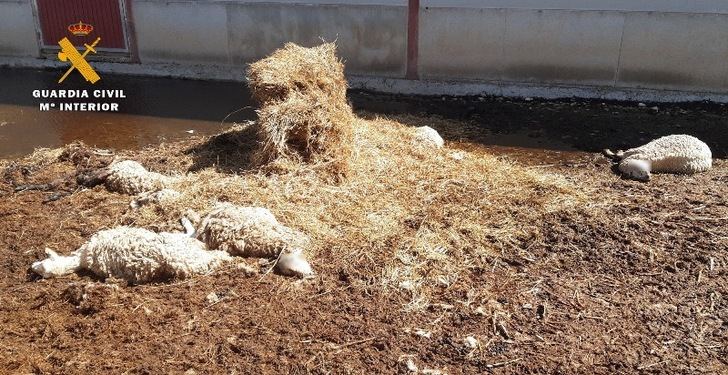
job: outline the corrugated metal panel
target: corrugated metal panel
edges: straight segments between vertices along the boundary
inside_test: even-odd
[[[127,50],[119,0],[36,0],[43,42],[44,46],[57,46],[58,41],[67,36],[75,46],[82,47],[84,43],[90,44],[98,37],[102,37],[98,48],[122,49]],[[94,29],[88,36],[75,36],[68,31],[68,26],[79,21],[92,25]]]

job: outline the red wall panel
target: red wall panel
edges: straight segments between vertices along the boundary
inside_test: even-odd
[[[97,47],[102,48],[127,49],[124,34],[124,28],[119,0],[36,0],[44,46],[57,46],[57,42],[66,36],[75,46],[81,46],[85,43],[91,44],[97,37],[101,37],[101,41]],[[92,25],[94,29],[88,36],[75,36],[68,31],[68,26],[79,21]]]

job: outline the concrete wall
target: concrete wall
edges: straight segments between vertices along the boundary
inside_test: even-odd
[[[403,76],[406,62],[406,5],[405,1],[350,1],[345,4],[334,4],[330,2],[262,1],[170,1],[138,0],[133,3],[134,19],[138,43],[139,58],[143,62],[167,62],[241,65],[262,58],[286,42],[293,42],[306,46],[318,45],[322,40],[337,41],[341,57],[345,60],[348,73],[384,76]]]
[[[489,87],[509,85],[536,85],[555,88],[574,87],[584,90],[664,89],[691,92],[728,94],[728,1],[719,0],[421,0],[419,12],[418,52],[414,57],[422,84],[437,88],[433,81],[480,83]],[[289,40],[310,47],[321,40],[337,40],[348,74],[389,79],[404,79],[408,62],[407,45],[408,29],[408,0],[132,0],[133,20],[140,61],[145,65],[177,64],[235,70],[268,54]],[[39,56],[31,0],[0,0],[0,56]],[[204,70],[199,70],[195,77],[204,76]]]
[[[707,0],[698,2],[662,0],[602,1],[574,0],[423,0],[420,12],[420,74],[422,78],[442,80],[465,79],[565,85],[580,85],[622,88],[648,88],[696,91],[728,92],[728,2]]]
[[[32,6],[30,0],[0,0],[0,55],[5,55],[25,57],[28,56],[35,57],[39,56],[39,44],[34,19]]]
[[[184,64],[206,63],[215,64],[229,64],[227,17],[226,4],[214,2],[173,2],[135,1],[132,6],[139,56],[142,63],[173,62]]]
[[[322,39],[329,41],[337,40],[340,56],[345,60],[348,73],[390,76],[403,76],[406,63],[406,22],[401,21],[406,18],[406,6],[358,5],[320,5],[316,6],[277,4],[228,4],[228,29],[229,47],[232,64],[242,64],[260,59],[288,41],[294,42],[305,46],[313,46],[321,43]]]
[[[625,15],[625,22],[621,52],[616,84],[623,87],[698,88],[714,91],[727,91],[728,85],[728,14],[682,14],[676,13],[654,14],[640,12]]]

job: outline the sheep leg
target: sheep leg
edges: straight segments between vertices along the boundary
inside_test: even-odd
[[[59,255],[53,250],[46,248],[45,251],[48,256],[48,258],[41,261],[34,262],[31,267],[33,271],[45,278],[57,277],[73,273],[81,268],[80,262],[80,258],[77,252],[72,253],[70,256],[65,256]]]
[[[602,154],[606,157],[614,161],[614,162],[618,162],[622,160],[624,157],[624,152],[621,150],[616,151],[618,152],[614,152],[609,149],[604,149],[603,151],[602,149]]]
[[[301,278],[307,278],[313,276],[314,273],[312,268],[300,249],[295,249],[291,250],[285,250],[281,252],[276,260],[275,269],[279,274],[286,276],[293,276]]]
[[[93,187],[100,184],[104,183],[106,179],[111,173],[108,168],[100,168],[100,169],[88,171],[79,172],[76,178],[77,184],[87,187]]]
[[[185,230],[185,234],[190,238],[194,238],[196,234],[196,230],[191,221],[186,217],[181,217],[180,221]]]

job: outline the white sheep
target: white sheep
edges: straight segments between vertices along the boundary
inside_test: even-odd
[[[444,146],[444,141],[443,139],[436,130],[428,126],[423,126],[415,129],[414,136],[416,141],[421,144],[425,144],[432,147],[441,148]]]
[[[650,179],[652,172],[663,173],[691,174],[709,170],[712,165],[712,154],[710,148],[702,141],[692,136],[686,135],[670,135],[659,138],[639,147],[615,153],[609,150],[604,151],[605,155],[619,162],[618,168],[621,173],[638,180],[646,181]]]
[[[100,277],[111,277],[123,279],[132,284],[136,284],[173,278],[183,278],[212,271],[223,263],[232,259],[225,251],[206,251],[204,243],[191,237],[193,230],[190,223],[184,223],[188,233],[155,233],[145,229],[123,226],[98,232],[79,248],[68,256],[62,256],[49,249],[45,249],[50,258],[33,263],[32,270],[45,278],[61,276],[83,269],[88,270]]]
[[[276,269],[279,273],[286,275],[307,276],[313,273],[310,265],[303,255],[303,250],[309,246],[310,240],[306,235],[280,224],[269,210],[261,207],[241,207],[226,203],[217,205],[211,212],[202,219],[196,234],[197,238],[206,243],[208,247],[225,251],[233,255],[249,257],[277,258]]]
[[[115,192],[134,195],[135,194],[163,189],[169,185],[171,181],[170,177],[154,172],[147,171],[142,165],[135,161],[131,160],[127,160],[114,163],[107,168],[109,173],[105,180],[106,187],[110,190]]]

